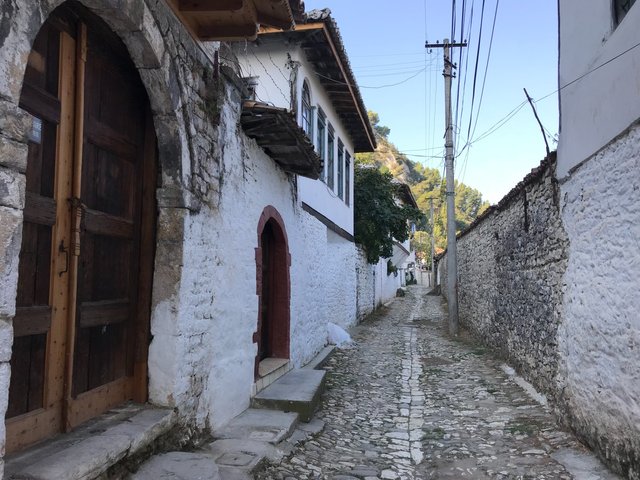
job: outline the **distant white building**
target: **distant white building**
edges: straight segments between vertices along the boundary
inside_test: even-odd
[[[236,45],[235,51],[253,100],[246,104],[263,108],[269,107],[289,110],[310,139],[324,166],[319,179],[297,177],[298,201],[309,220],[322,225],[326,231],[325,241],[320,244],[315,243],[309,253],[320,256],[321,271],[309,271],[308,275],[322,278],[326,289],[322,293],[329,321],[344,327],[354,324],[356,320],[356,247],[354,241],[353,169],[355,153],[374,151],[376,144],[373,131],[336,24],[328,10],[315,10],[296,18],[296,30],[286,31],[270,28],[262,29],[256,42]],[[263,147],[268,155],[280,150],[293,159],[298,155],[293,149],[290,153],[284,151],[287,147],[269,145],[268,139]]]
[[[360,252],[357,270],[358,274],[358,317],[362,318],[380,306],[394,299],[399,288],[405,286],[408,278],[415,279],[415,252],[410,238],[402,242],[394,241],[392,256],[388,258],[380,258],[376,264],[368,264],[365,252]],[[397,203],[408,205],[418,208],[417,204],[408,185],[394,179],[398,187]],[[410,225],[411,231],[415,230],[414,225]]]
[[[640,318],[637,313],[640,309],[640,192],[640,5],[634,0],[559,0],[560,61],[559,66],[560,108],[561,117],[557,172],[560,187],[558,194],[564,225],[570,240],[567,270],[565,276],[564,318],[560,328],[561,371],[566,405],[572,427],[619,470],[632,479],[640,479]]]

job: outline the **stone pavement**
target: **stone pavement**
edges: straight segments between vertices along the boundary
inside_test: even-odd
[[[329,372],[323,404],[314,421],[295,432],[289,440],[280,445],[290,452],[280,464],[270,466],[256,475],[256,479],[334,479],[568,479],[601,480],[618,478],[607,471],[598,460],[571,435],[558,427],[546,407],[530,388],[509,369],[479,346],[450,339],[445,330],[445,313],[440,297],[428,296],[423,286],[411,286],[405,298],[399,298],[358,328],[354,336],[356,346],[337,351],[326,367]]]

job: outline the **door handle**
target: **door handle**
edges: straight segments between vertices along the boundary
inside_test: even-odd
[[[65,272],[66,274],[69,270],[69,248],[64,246],[64,240],[61,240],[58,251],[65,254],[65,269],[59,272],[59,273],[60,278]]]

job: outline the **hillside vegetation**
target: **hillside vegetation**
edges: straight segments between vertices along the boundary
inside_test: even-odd
[[[430,258],[430,244],[431,226],[428,221],[430,210],[430,199],[434,198],[434,221],[436,244],[436,252],[446,247],[446,217],[445,182],[439,169],[427,167],[411,160],[397,149],[395,145],[388,139],[390,128],[380,125],[379,114],[369,111],[369,118],[374,128],[378,145],[376,151],[371,153],[358,154],[355,161],[361,164],[373,165],[383,172],[388,172],[395,178],[409,185],[421,211],[426,214],[426,220],[417,225],[417,231],[414,237],[414,244],[418,257],[426,259]],[[480,214],[489,206],[489,202],[483,201],[481,192],[466,185],[456,181],[455,188],[456,227],[458,232],[464,229]]]

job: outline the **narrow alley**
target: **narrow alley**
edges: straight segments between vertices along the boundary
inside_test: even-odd
[[[450,340],[444,328],[446,324],[445,309],[440,296],[428,296],[425,287],[411,286],[404,298],[399,298],[358,327],[354,336],[355,346],[337,351],[327,365],[329,373],[322,405],[314,420],[295,432],[284,445],[291,453],[278,465],[273,465],[256,475],[257,479],[335,479],[444,479],[449,478],[492,479],[582,479],[599,480],[619,478],[612,474],[570,434],[558,427],[541,397],[509,368],[483,348],[469,342]]]

